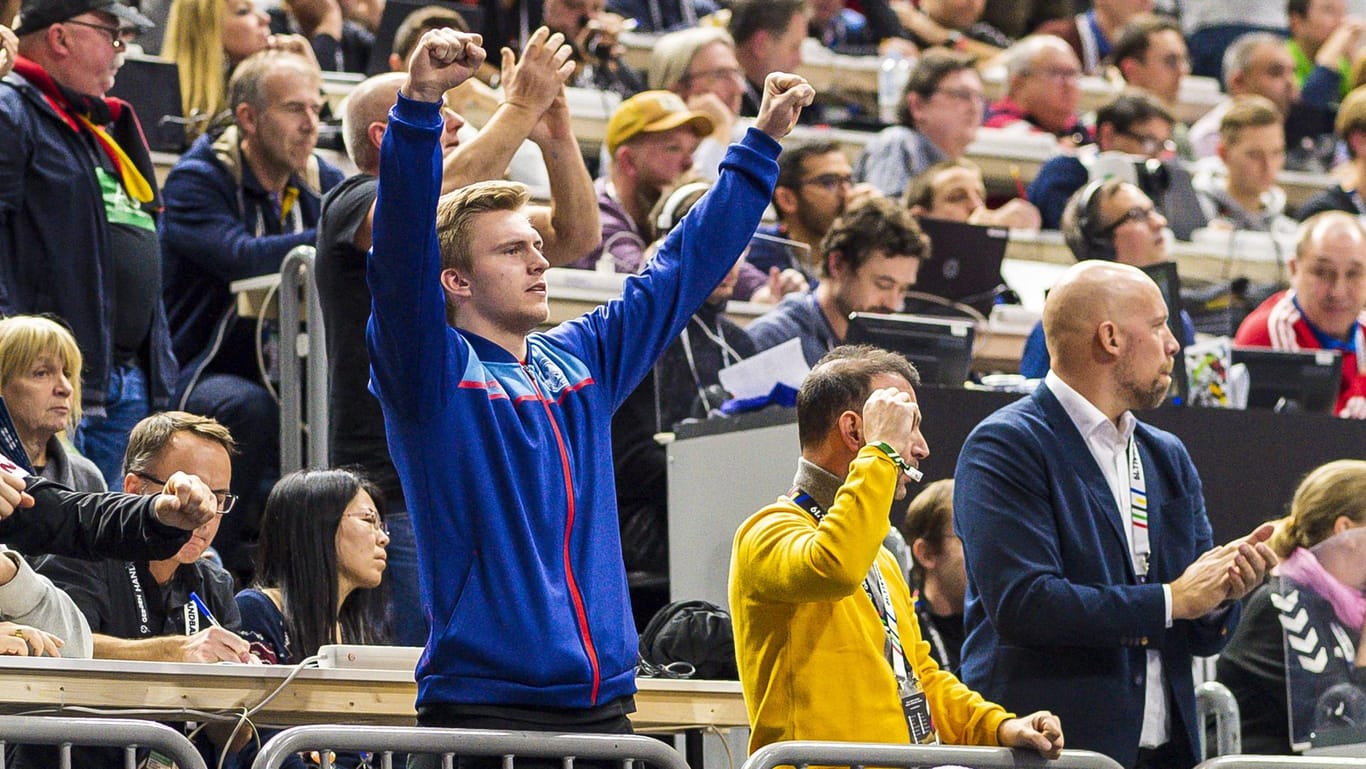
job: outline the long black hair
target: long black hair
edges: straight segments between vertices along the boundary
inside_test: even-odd
[[[297,661],[316,654],[321,645],[332,643],[380,644],[388,642],[383,584],[377,589],[355,589],[343,605],[338,607],[336,533],[346,507],[361,489],[371,496],[381,517],[384,511],[382,496],[377,486],[350,469],[301,470],[283,477],[273,488],[267,500],[262,517],[257,558],[257,587],[279,589],[292,658]],[[339,623],[342,637],[336,638]]]

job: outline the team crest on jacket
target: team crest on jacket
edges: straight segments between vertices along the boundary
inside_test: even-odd
[[[536,377],[541,385],[551,392],[545,394],[550,398],[550,393],[559,394],[570,388],[570,380],[555,361],[542,356],[530,356],[529,365],[534,367]]]

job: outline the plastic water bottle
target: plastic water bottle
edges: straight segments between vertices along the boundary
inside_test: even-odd
[[[885,57],[881,63],[878,76],[878,118],[884,125],[895,125],[898,121],[897,114],[904,88],[909,78],[914,61],[894,53]]]

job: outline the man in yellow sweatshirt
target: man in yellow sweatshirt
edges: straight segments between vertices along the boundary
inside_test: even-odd
[[[1064,745],[1059,719],[1045,710],[1020,718],[987,701],[936,665],[919,633],[909,590],[893,557],[881,545],[889,530],[889,507],[920,474],[913,466],[929,454],[913,389],[920,379],[913,366],[899,355],[868,347],[842,346],[827,354],[805,379],[798,396],[798,426],[802,453],[792,491],[741,524],[733,543],[729,588],[739,669],[751,727],[750,751],[781,740],[814,740],[985,745],[1036,749],[1047,758],[1057,758]]]

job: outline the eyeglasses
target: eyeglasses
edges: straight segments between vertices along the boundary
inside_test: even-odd
[[[981,105],[986,103],[986,96],[981,92],[966,88],[937,88],[932,93],[942,94],[952,99],[960,101],[969,101],[976,105]]]
[[[740,80],[744,78],[743,71],[737,67],[720,67],[686,74],[685,78],[690,81],[697,80],[711,81],[712,82],[724,80]]]
[[[1153,206],[1138,206],[1130,209],[1108,225],[1101,231],[1104,236],[1111,236],[1117,229],[1130,222],[1146,223],[1158,213]]]
[[[136,40],[139,33],[138,29],[103,25],[88,22],[73,20],[68,20],[60,23],[82,26],[103,31],[110,36],[110,42],[115,51],[124,51],[128,44]]]
[[[238,496],[230,493],[225,490],[212,490],[218,502],[218,514],[224,514],[229,513],[238,501]],[[134,475],[147,482],[159,486],[164,487],[168,482],[143,471],[133,471]]]
[[[1161,65],[1166,68],[1171,70],[1186,69],[1190,68],[1190,61],[1188,57],[1177,53],[1168,53],[1157,58],[1155,63]]]
[[[851,175],[830,173],[808,178],[801,181],[801,185],[812,185],[819,186],[829,191],[836,191],[843,187],[849,187],[853,185],[854,181]]]
[[[371,526],[376,532],[388,535],[389,531],[387,524],[377,513],[370,512],[359,515],[345,515],[342,517],[352,518],[363,521]]]
[[[1162,139],[1157,137],[1147,136],[1130,131],[1121,131],[1120,133],[1133,139],[1138,142],[1144,154],[1153,157],[1169,153],[1175,153],[1176,145],[1172,139]]]

